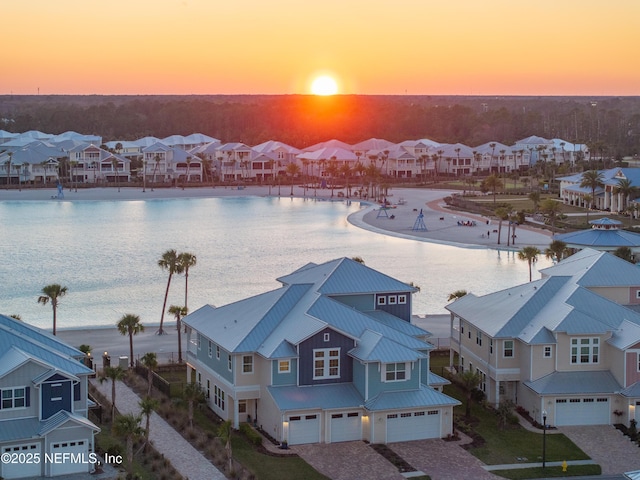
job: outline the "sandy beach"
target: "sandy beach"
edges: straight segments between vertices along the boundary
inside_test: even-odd
[[[391,191],[388,200],[391,208],[381,210],[379,204],[363,203],[364,208],[350,216],[348,220],[354,225],[377,233],[422,241],[453,245],[468,248],[495,248],[506,249],[506,227],[502,232],[501,244],[497,245],[497,233],[498,225],[496,220],[449,210],[442,199],[451,191],[422,189],[398,188]],[[208,187],[145,189],[132,187],[87,189],[65,190],[63,199],[56,198],[57,189],[43,189],[0,190],[0,201],[54,201],[58,202],[91,201],[131,201],[185,198],[202,198],[251,195],[260,196],[269,196],[269,186],[249,186],[242,188]],[[128,338],[120,335],[114,327],[59,330],[59,337],[75,347],[85,343],[91,345],[97,365],[101,367],[103,352],[109,352],[112,363],[119,361],[119,356],[129,356]],[[134,351],[136,355],[155,350],[162,362],[177,361],[177,334],[172,322],[167,322],[167,335],[156,336],[157,325],[146,325],[146,331],[134,337]],[[551,241],[551,235],[545,230],[528,227],[519,227],[516,232],[516,245],[509,248],[517,250],[526,245],[534,245],[544,251]],[[335,190],[333,199],[329,189],[306,189],[306,197],[327,201],[344,199],[337,196],[339,190]],[[419,326],[428,330],[436,329],[435,336],[444,336],[437,325],[427,321]],[[297,186],[293,188],[295,197],[305,197],[305,189]],[[288,185],[280,189],[281,197],[289,197],[291,190]],[[278,196],[278,187],[271,187],[271,196]],[[421,212],[424,228],[416,222]],[[186,338],[183,334],[183,352],[186,351]]]

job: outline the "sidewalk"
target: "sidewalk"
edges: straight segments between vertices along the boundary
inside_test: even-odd
[[[156,413],[153,413],[150,418],[150,440],[157,451],[165,456],[172,464],[175,469],[186,479],[199,479],[226,480],[225,476],[207,459]],[[140,397],[119,380],[116,384],[116,406],[122,414],[140,414]],[[104,382],[92,381],[94,386],[109,399],[111,398],[111,381]]]

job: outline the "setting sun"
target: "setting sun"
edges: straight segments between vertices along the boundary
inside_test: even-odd
[[[312,83],[311,88],[311,92],[315,95],[320,95],[324,96],[338,94],[338,87],[336,82],[333,78],[329,76],[324,75],[316,78]]]

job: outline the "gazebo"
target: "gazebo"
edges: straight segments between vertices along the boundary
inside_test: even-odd
[[[640,234],[622,230],[622,222],[605,217],[600,219],[590,221],[591,229],[584,230],[553,236],[554,240],[559,240],[567,244],[567,247],[577,249],[590,248],[601,251],[614,251],[621,247],[629,247],[634,255],[640,254]]]

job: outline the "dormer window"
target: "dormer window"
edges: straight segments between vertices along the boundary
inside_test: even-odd
[[[405,295],[398,295],[398,304],[406,304],[407,300],[407,296]]]
[[[404,381],[409,378],[407,364],[403,362],[404,363],[393,363],[385,365],[385,370],[384,374],[385,376],[383,381],[388,382]]]
[[[377,301],[378,305],[386,305],[386,297],[384,296],[378,296],[378,297]]]

